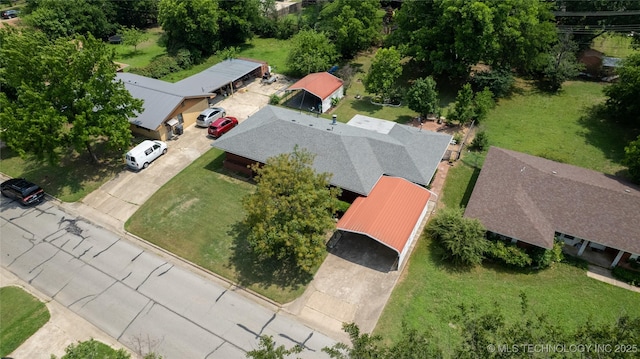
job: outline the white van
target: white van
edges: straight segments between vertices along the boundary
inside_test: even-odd
[[[135,170],[139,170],[143,168],[147,168],[149,164],[161,155],[165,154],[167,151],[167,144],[164,142],[156,140],[145,140],[128,152],[125,155],[127,165]]]

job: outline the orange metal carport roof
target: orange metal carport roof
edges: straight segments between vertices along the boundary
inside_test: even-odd
[[[431,193],[426,189],[402,178],[382,176],[368,196],[357,198],[336,225],[339,230],[358,233],[366,235],[397,252],[399,256],[402,254],[418,223],[425,216],[426,208]]]
[[[329,96],[341,86],[343,85],[343,81],[335,76],[326,72],[319,72],[310,74],[301,79],[289,87],[288,90],[304,90],[318,97],[323,100]]]

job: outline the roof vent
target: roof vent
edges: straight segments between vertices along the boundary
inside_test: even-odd
[[[308,125],[311,127],[314,125],[311,123]]]
[[[557,171],[553,170],[555,171],[552,171],[552,174],[557,174]]]
[[[296,120],[294,119],[291,120],[292,122],[296,122]]]
[[[630,189],[625,189],[624,191],[627,193],[631,193]]]

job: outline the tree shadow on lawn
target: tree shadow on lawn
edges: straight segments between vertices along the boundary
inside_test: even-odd
[[[584,115],[579,118],[578,123],[585,128],[584,133],[580,133],[588,144],[598,148],[602,151],[606,158],[619,165],[624,157],[624,147],[635,138],[634,134],[637,135],[638,129],[627,128],[609,117],[603,104],[596,104],[588,107],[584,109]]]
[[[228,235],[233,238],[233,242],[231,250],[230,264],[235,270],[237,274],[239,284],[246,287],[256,285],[264,289],[274,286],[287,291],[294,291],[307,285],[313,278],[312,274],[300,271],[294,266],[280,260],[272,259],[260,259],[252,250],[247,240],[248,229],[240,220],[232,225]]]
[[[22,159],[17,159],[18,155],[13,150],[6,148],[2,150],[0,156],[1,160],[13,159],[24,162],[21,173],[16,176],[24,177],[41,186],[49,194],[55,197],[65,196],[85,190],[88,183],[103,183],[115,176],[126,167],[119,152],[107,151],[100,143],[93,149],[100,162],[94,163],[87,153],[79,153],[70,150],[68,155],[62,155],[60,165],[53,165],[30,156]]]

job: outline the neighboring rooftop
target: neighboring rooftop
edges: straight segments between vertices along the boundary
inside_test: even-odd
[[[144,100],[144,110],[135,118],[130,119],[131,123],[154,131],[166,118],[184,99],[213,96],[212,92],[248,74],[261,67],[264,63],[242,59],[231,59],[219,63],[201,72],[175,83],[168,82],[131,73],[120,72],[116,75],[118,79],[123,81],[127,90],[136,98]]]
[[[335,76],[327,72],[320,72],[318,73],[313,73],[306,76],[290,86],[289,85],[288,91],[295,90],[304,90],[312,94],[321,99],[325,99],[343,85],[343,81]]]
[[[620,178],[590,170],[492,146],[488,153],[465,212],[465,216],[479,219],[488,230],[500,234],[547,249],[552,248],[555,232],[563,233],[611,247],[640,254],[640,189]]]
[[[174,85],[184,94],[192,94],[209,93],[229,84],[262,67],[266,63],[245,59],[228,59],[214,65],[207,69],[175,83]]]
[[[269,158],[280,154],[292,152],[297,144],[315,154],[314,168],[319,172],[328,172],[333,174],[331,184],[362,195],[368,195],[381,176],[386,175],[401,177],[418,184],[425,185],[429,184],[448,146],[451,136],[439,133],[419,130],[405,125],[395,124],[388,134],[383,134],[373,131],[340,123],[333,126],[329,120],[274,106],[266,106],[250,117],[224,136],[214,142],[213,146],[230,153],[263,163]]]
[[[116,75],[119,80],[123,81],[125,87],[130,93],[135,98],[144,100],[143,107],[143,111],[134,118],[130,118],[131,123],[150,130],[155,130],[166,118],[171,113],[180,105],[185,98],[198,97],[208,97],[212,95],[208,93],[204,93],[194,96],[188,96],[182,93],[171,83],[130,73],[121,72]]]

